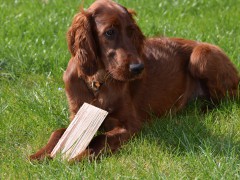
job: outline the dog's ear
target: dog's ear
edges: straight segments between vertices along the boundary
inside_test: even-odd
[[[78,61],[80,68],[81,73],[86,74],[84,75],[90,76],[96,73],[98,68],[96,50],[96,43],[94,39],[94,32],[93,27],[92,18],[91,14],[83,11],[77,14],[76,14],[70,27],[67,33],[68,48],[73,58],[74,57]]]
[[[135,45],[140,53],[142,50],[145,38],[145,37],[142,32],[141,30],[136,23],[135,18],[134,20],[134,16],[137,16],[137,13],[132,9],[127,9],[127,11],[129,14],[131,18],[134,23],[133,33],[132,36],[132,40]]]
[[[130,16],[137,16],[137,14],[135,10],[131,9],[127,9],[128,13],[132,15]]]

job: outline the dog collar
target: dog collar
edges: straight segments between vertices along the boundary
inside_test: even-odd
[[[90,86],[91,90],[96,91],[98,91],[103,83],[101,83],[97,81],[92,81],[91,83],[90,81]]]
[[[96,92],[97,92],[106,81],[108,77],[107,78],[107,73],[103,70],[98,70],[97,73],[96,73],[92,76],[90,76],[86,77],[85,81],[89,89],[90,90],[95,93]]]

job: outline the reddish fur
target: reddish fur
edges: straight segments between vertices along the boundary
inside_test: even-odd
[[[72,56],[63,77],[71,115],[71,120],[82,104],[87,102],[106,110],[110,113],[103,124],[104,133],[95,137],[91,142],[88,149],[73,160],[80,160],[85,156],[90,156],[97,155],[107,147],[114,153],[127,140],[141,129],[143,123],[150,118],[148,112],[153,111],[156,115],[161,116],[170,111],[175,112],[183,108],[193,98],[200,96],[204,96],[216,102],[224,98],[227,94],[231,97],[236,96],[239,81],[238,72],[229,59],[220,48],[210,44],[177,38],[145,38],[129,11],[117,4],[109,0],[98,0],[85,12],[78,13],[74,18],[73,22],[68,32],[68,45]],[[54,132],[46,146],[30,157],[32,159],[41,159],[50,153],[64,131],[63,129]],[[129,65],[134,63],[143,63],[145,68],[143,72],[137,75],[133,74],[129,71]],[[108,40],[103,34],[111,25],[117,28],[118,33],[115,38],[120,39]],[[91,90],[88,85],[90,79],[103,82],[103,84],[98,91]],[[113,24],[109,21],[114,20]]]

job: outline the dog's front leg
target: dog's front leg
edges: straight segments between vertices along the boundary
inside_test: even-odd
[[[49,156],[53,149],[55,147],[59,140],[62,136],[66,129],[67,128],[61,128],[63,129],[59,129],[53,132],[50,137],[47,144],[42,148],[39,150],[34,154],[29,157],[30,160],[41,160],[45,158],[45,157],[49,157]]]
[[[80,161],[84,158],[89,157],[90,159],[94,159],[98,157],[99,157],[100,154],[104,153],[109,152],[113,153],[117,151],[123,144],[124,143],[130,139],[134,134],[125,128],[117,127],[112,130],[105,133],[97,136],[93,138],[88,147],[85,151],[81,153],[74,158],[69,161]]]

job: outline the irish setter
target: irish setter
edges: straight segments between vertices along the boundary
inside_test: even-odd
[[[154,112],[157,116],[161,116],[169,112],[176,112],[185,107],[188,102],[193,99],[200,96],[208,99],[215,103],[226,97],[233,97],[237,95],[239,79],[238,73],[236,69],[224,52],[218,47],[211,44],[177,38],[157,37],[159,38],[146,38],[143,34],[133,18],[134,12],[110,0],[97,0],[86,10],[82,10],[76,14],[67,34],[68,46],[71,56],[68,66],[63,77],[71,115],[70,119],[71,121],[83,103],[87,102],[108,111],[109,113],[102,126],[104,132],[93,139],[84,153],[80,154],[73,160],[80,160],[86,156],[96,157],[106,148],[113,152],[119,149],[123,143],[127,141],[140,130],[144,122],[150,120],[149,112]],[[41,159],[49,155],[56,144],[66,129],[64,128],[53,132],[46,146],[41,149],[30,157],[30,159]]]

